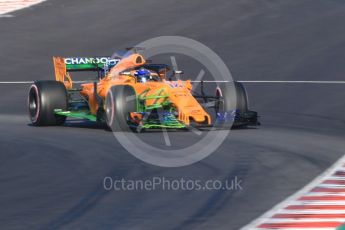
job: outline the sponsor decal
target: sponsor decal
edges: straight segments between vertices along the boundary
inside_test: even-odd
[[[170,81],[172,82],[167,82],[170,87],[173,88],[183,88],[183,85],[178,82],[174,81]]]
[[[113,66],[117,64],[120,60],[121,59],[113,59],[109,57],[97,57],[93,58],[81,57],[75,57],[71,58],[64,58],[64,61],[66,65],[71,65],[90,64],[105,64]]]

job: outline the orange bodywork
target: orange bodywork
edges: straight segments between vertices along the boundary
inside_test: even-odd
[[[55,71],[55,75],[56,81],[58,81],[63,82],[67,90],[68,89],[72,89],[73,85],[72,79],[67,71],[65,61],[64,63],[64,58],[60,57],[53,57],[54,67]]]
[[[116,85],[129,85],[133,87],[137,96],[145,93],[145,96],[156,95],[159,91],[161,96],[165,95],[178,113],[178,120],[189,126],[191,121],[211,125],[211,117],[193,96],[191,93],[192,87],[190,80],[184,81],[167,81],[165,71],[158,73],[159,81],[149,81],[144,83],[138,82],[133,72],[135,68],[142,66],[146,62],[143,56],[139,54],[132,54],[129,56],[122,59],[115,65],[105,77],[97,81],[97,93],[104,101],[110,88]],[[67,89],[72,89],[73,85],[73,82],[67,70],[63,58],[58,57],[54,57],[55,77],[57,81],[63,82]],[[80,94],[87,98],[91,114],[96,115],[99,105],[94,94],[94,82],[81,84],[81,89]],[[165,98],[145,99],[145,105],[149,106],[162,100],[166,100]],[[123,74],[125,70],[127,73]]]

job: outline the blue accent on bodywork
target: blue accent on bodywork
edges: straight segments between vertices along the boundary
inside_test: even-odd
[[[218,112],[217,114],[216,121],[216,123],[223,123],[234,122],[236,115],[237,111],[235,110],[231,110],[233,111],[221,112],[222,113]]]

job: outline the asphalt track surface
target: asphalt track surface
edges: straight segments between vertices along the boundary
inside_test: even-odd
[[[2,229],[231,229],[238,229],[302,187],[337,160],[344,152],[344,108],[345,85],[339,84],[329,85],[307,84],[265,84],[247,83],[251,107],[260,113],[263,126],[257,129],[234,130],[218,150],[207,158],[193,165],[177,168],[162,168],[144,163],[129,154],[116,140],[111,133],[98,126],[91,124],[82,125],[69,122],[65,126],[38,128],[30,126],[26,113],[26,97],[29,85],[0,85],[0,224]],[[0,81],[29,81],[39,79],[51,79],[53,75],[51,56],[83,56],[108,55],[117,49],[134,45],[146,39],[163,35],[179,35],[198,40],[213,49],[227,64],[236,80],[345,80],[345,32],[343,23],[345,19],[345,3],[339,0],[267,1],[259,0],[227,1],[113,1],[51,0],[42,4],[13,13],[13,18],[0,18]],[[242,191],[106,191],[102,185],[105,176],[135,180],[163,177],[174,179],[184,178],[205,180],[214,179],[227,180],[236,176],[243,180]],[[192,133],[170,133],[176,147],[193,140]],[[158,144],[162,142],[162,133],[147,133],[147,138]]]

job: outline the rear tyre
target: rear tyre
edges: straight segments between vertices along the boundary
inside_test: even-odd
[[[106,122],[108,126],[113,132],[122,131],[129,131],[132,129],[129,125],[129,118],[131,112],[136,112],[137,108],[137,100],[136,93],[133,87],[128,85],[117,85],[110,88],[107,94],[105,102]]]
[[[28,98],[28,103],[29,117],[31,121],[34,126],[38,126],[61,125],[66,121],[66,116],[56,115],[54,111],[56,109],[60,109],[66,111],[68,107],[67,92],[65,87],[63,83],[56,81],[36,81],[30,88]]]

